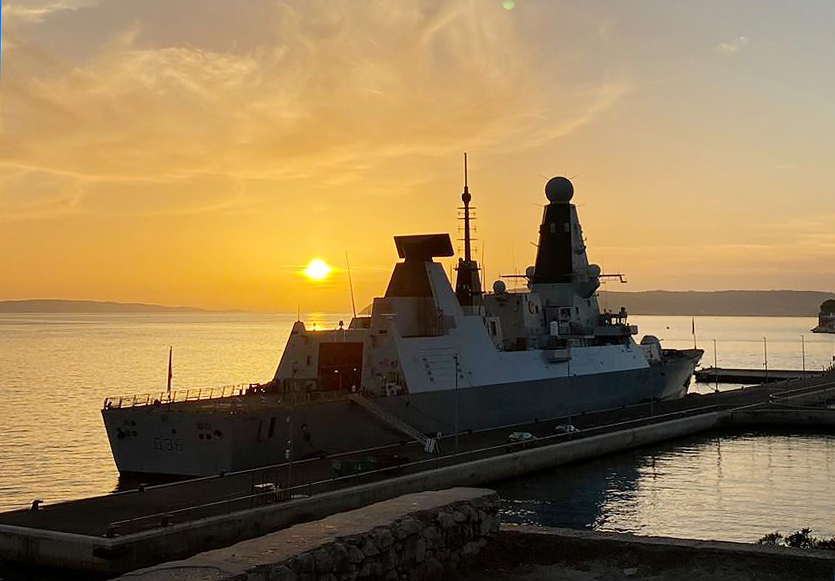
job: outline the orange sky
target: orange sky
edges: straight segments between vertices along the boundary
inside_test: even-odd
[[[0,299],[75,298],[270,310],[348,310],[350,306],[343,260],[349,251],[359,306],[383,292],[395,256],[394,234],[455,231],[461,184],[461,151],[470,151],[479,254],[483,248],[488,287],[499,272],[522,271],[532,260],[546,177],[572,176],[591,259],[610,272],[625,272],[630,283],[609,289],[834,289],[833,166],[835,69],[831,68],[833,6],[821,0],[802,3],[803,12],[785,2],[621,0],[420,1],[104,0],[5,0],[2,5],[2,59],[0,73]],[[311,283],[297,273],[315,256],[337,267],[327,282]]]

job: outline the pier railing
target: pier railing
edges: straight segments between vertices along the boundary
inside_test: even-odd
[[[523,443],[503,443],[487,447],[423,459],[405,464],[387,467],[295,485],[291,485],[292,470],[312,460],[287,463],[148,488],[144,494],[157,490],[196,486],[203,492],[215,485],[227,491],[218,500],[112,522],[103,533],[110,537],[166,527],[171,525],[271,504],[304,498],[349,487],[378,481],[396,476],[402,476],[461,463],[549,445],[632,428],[661,421],[679,419],[719,411],[721,406],[707,405],[661,414],[650,415],[589,428],[570,433],[548,435]],[[250,492],[247,494],[229,494],[230,489]]]
[[[806,406],[810,403],[808,400],[810,396],[814,396],[812,403],[818,405],[823,404],[825,408],[832,401],[835,396],[835,382],[831,382],[815,386],[801,387],[781,393],[773,394],[769,397],[769,402],[774,404],[787,405],[797,405]],[[800,404],[796,404],[793,400],[804,400]]]
[[[664,413],[652,413],[611,423],[584,428],[576,432],[543,436],[530,441],[513,443],[504,442],[485,447],[423,459],[405,464],[386,467],[354,474],[293,484],[293,472],[318,459],[297,461],[147,488],[142,494],[159,496],[157,506],[169,505],[173,508],[163,511],[153,511],[131,518],[110,522],[102,533],[108,536],[126,535],[261,506],[295,500],[397,476],[403,476],[461,463],[608,433],[636,428],[653,423],[692,417],[714,412],[736,410],[753,410],[764,405],[783,404],[796,405],[811,396],[818,400],[828,400],[835,391],[835,381],[806,385],[809,380],[798,379],[786,383],[785,388],[750,404],[729,403],[725,404],[698,405]],[[183,497],[190,494],[188,486],[196,490],[195,498],[202,496],[205,502],[196,501],[188,507],[180,504]],[[333,455],[332,459],[376,451],[371,449]],[[451,446],[454,435],[448,435],[442,439],[441,448]],[[563,418],[540,419],[544,423]],[[138,491],[127,491],[119,494],[136,494]],[[164,497],[178,500],[169,504]]]

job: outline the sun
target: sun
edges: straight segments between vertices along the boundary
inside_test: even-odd
[[[332,269],[327,263],[320,259],[316,258],[311,260],[307,266],[303,271],[303,274],[311,280],[319,281],[324,279],[328,276]]]

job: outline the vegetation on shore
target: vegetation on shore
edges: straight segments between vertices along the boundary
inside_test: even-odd
[[[835,550],[835,537],[828,539],[811,536],[811,528],[803,528],[784,537],[779,531],[775,531],[764,536],[757,541],[758,545],[783,546],[797,548],[812,549]]]

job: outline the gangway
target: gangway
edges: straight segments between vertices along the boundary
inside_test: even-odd
[[[349,394],[348,399],[359,405],[380,421],[392,428],[408,436],[413,440],[421,444],[427,453],[436,453],[439,451],[437,439],[428,437],[418,430],[404,421],[383,409],[367,398],[359,394]]]

